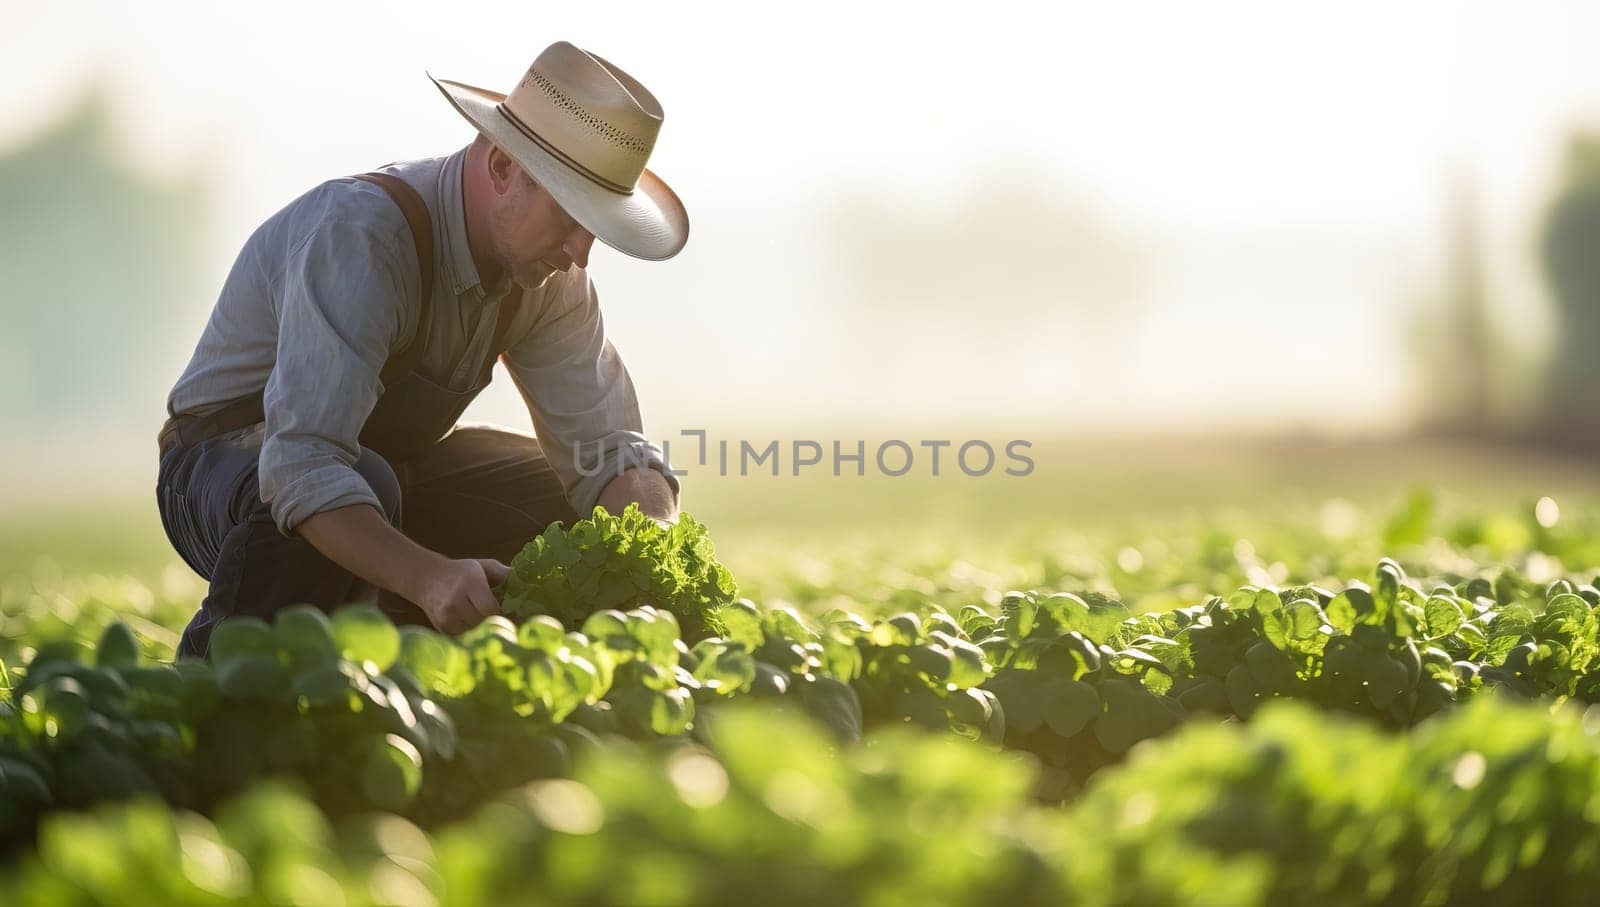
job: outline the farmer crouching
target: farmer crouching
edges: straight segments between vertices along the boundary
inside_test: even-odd
[[[606,335],[587,260],[595,238],[630,256],[655,261],[675,256],[687,239],[687,214],[674,192],[645,167],[662,121],[662,108],[640,83],[602,58],[560,41],[543,51],[509,95],[435,79],[440,91],[480,133],[469,145],[447,156],[393,163],[371,173],[329,180],[297,198],[255,230],[240,252],[186,370],[171,392],[160,444],[157,502],[168,537],[185,561],[211,583],[207,596],[182,636],[179,654],[204,656],[216,622],[240,614],[268,619],[288,604],[375,601],[395,620],[460,632],[498,610],[491,588],[503,581],[514,553],[553,520],[569,521],[598,503],[617,513],[632,501],[658,520],[676,519],[678,486],[658,447],[646,440],[632,380]],[[527,404],[535,436],[456,421],[489,380],[496,360],[503,362]]]

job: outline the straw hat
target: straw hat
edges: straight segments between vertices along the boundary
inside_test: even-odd
[[[597,239],[631,257],[660,261],[676,255],[686,243],[689,226],[686,211],[675,193],[646,166],[664,115],[655,97],[634,78],[598,56],[561,41],[546,47],[509,95],[446,80],[431,79],[456,109],[546,188],[558,204]]]

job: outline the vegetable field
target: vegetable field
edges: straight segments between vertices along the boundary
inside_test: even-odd
[[[0,904],[897,904],[901,903],[1222,904],[1594,904],[1600,875],[1600,515],[1581,496],[1508,495],[1487,505],[1420,490],[1353,501],[1321,494],[1313,506],[1212,507],[1098,527],[997,521],[878,527],[798,544],[776,535],[757,540],[688,518],[669,530],[631,512],[553,528],[526,546],[501,592],[504,614],[457,638],[390,624],[371,606],[288,609],[272,624],[236,618],[215,631],[212,662],[172,661],[173,643],[204,587],[171,567],[125,575],[46,560],[15,566],[0,592]]]

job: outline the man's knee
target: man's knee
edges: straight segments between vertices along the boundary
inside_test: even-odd
[[[382,511],[389,522],[396,526],[401,525],[402,492],[399,480],[394,470],[384,457],[372,449],[363,447],[353,468],[364,478],[380,502]]]

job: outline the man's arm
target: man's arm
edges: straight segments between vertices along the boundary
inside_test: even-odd
[[[299,533],[331,560],[370,583],[394,592],[422,608],[439,631],[456,634],[477,625],[483,618],[500,612],[490,587],[504,582],[510,568],[493,558],[452,560],[421,546],[391,525],[377,509],[363,503],[318,512],[300,523]]]
[[[281,279],[275,361],[264,391],[265,424],[259,464],[260,494],[281,534],[291,538],[304,520],[321,511],[363,503],[382,510],[381,500],[353,466],[360,457],[359,433],[382,391],[379,373],[390,352],[405,334],[407,323],[415,323],[416,277],[404,275],[395,242],[381,223],[363,221],[360,207],[349,218],[328,221],[315,227],[290,255]]]
[[[669,474],[662,451],[645,437],[634,387],[622,360],[606,336],[594,285],[584,270],[576,267],[554,277],[534,326],[505,354],[507,368],[525,400],[543,451],[562,480],[569,500],[581,517],[598,504],[617,514],[636,501],[643,513],[669,522],[678,516],[678,479]]]
[[[416,321],[421,289],[404,222],[385,196],[352,199],[350,206],[316,227],[291,254],[282,276],[276,361],[265,391],[266,424],[260,458],[260,490],[282,535],[303,537],[328,558],[358,576],[419,606],[439,630],[454,632],[476,624],[495,608],[489,586],[504,579],[505,566],[495,561],[451,560],[421,547],[395,528],[382,512],[382,502],[354,466],[361,452],[358,436],[383,389],[378,375],[390,352]]]

